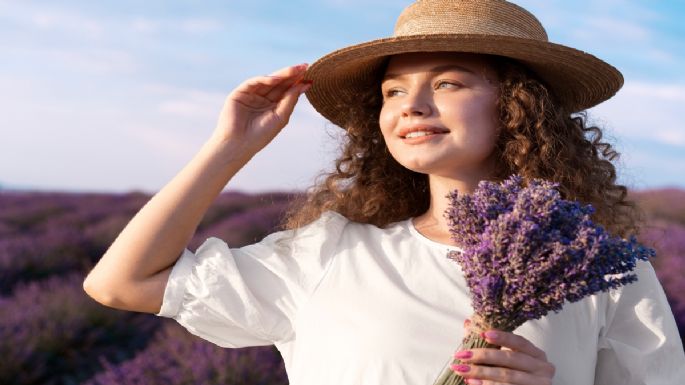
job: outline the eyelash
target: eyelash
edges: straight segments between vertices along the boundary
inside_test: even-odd
[[[462,85],[456,82],[452,81],[446,81],[442,80],[444,81],[440,81],[436,84],[436,88],[439,88],[441,85],[446,84],[457,87],[462,87]]]
[[[453,81],[449,81],[441,80],[436,83],[435,88],[435,89],[439,89],[443,85],[450,85],[459,88],[463,86],[459,83]],[[395,96],[395,92],[404,92],[400,89],[396,88],[392,88],[388,90],[387,90],[384,95],[386,97],[393,97]]]
[[[395,96],[394,92],[401,92],[401,90],[397,89],[391,89],[387,90],[384,96],[387,97],[391,97]]]

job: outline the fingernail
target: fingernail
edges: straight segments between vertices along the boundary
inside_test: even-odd
[[[473,355],[474,354],[470,351],[458,351],[454,356],[455,358],[462,359],[468,359],[472,357]]]
[[[486,339],[490,339],[493,340],[498,338],[499,336],[499,334],[495,331],[486,331],[481,334],[482,337]]]
[[[308,83],[304,84],[301,88],[301,92],[303,93],[307,91],[311,88],[312,84],[311,83]]]
[[[303,70],[303,69],[307,68],[308,64],[309,63],[301,63],[303,64],[296,65],[295,68],[299,70]]]
[[[473,379],[474,378],[470,379],[466,379],[466,383],[470,385],[482,385],[482,381],[478,379]]]
[[[471,322],[470,319],[469,320],[468,318],[464,320],[464,327],[468,327],[469,326]]]
[[[470,370],[470,366],[469,365],[459,364],[454,364],[450,366],[453,370],[461,373],[465,373],[469,371]]]

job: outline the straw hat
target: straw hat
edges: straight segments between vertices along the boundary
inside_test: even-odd
[[[412,52],[426,52],[449,51],[499,55],[515,59],[524,64],[546,82],[559,101],[572,112],[581,111],[607,100],[619,90],[623,83],[623,77],[617,69],[592,55],[576,49],[549,42],[545,29],[531,13],[512,3],[502,0],[418,0],[403,11],[397,20],[393,36],[351,46],[337,50],[319,59],[309,67],[305,78],[314,81],[306,96],[317,111],[336,125],[345,126],[347,110],[339,104],[341,100],[355,100],[348,98],[379,83],[380,70],[388,56]]]

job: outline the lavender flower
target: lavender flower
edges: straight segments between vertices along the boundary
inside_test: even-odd
[[[118,311],[101,306],[85,295],[82,288],[83,276],[75,273],[62,277],[54,277],[41,281],[33,281],[27,284],[18,284],[10,297],[0,297],[0,375],[0,384],[41,384],[52,385],[72,383],[89,378],[101,368],[97,356],[121,360],[126,352],[143,346],[160,322],[155,316]]]
[[[287,385],[287,376],[282,359],[274,347],[252,347],[237,349],[225,349],[191,335],[177,324],[169,320],[163,327],[146,349],[138,353],[134,358],[116,365],[111,363],[106,359],[101,360],[105,369],[83,385],[142,384],[150,385],[163,384],[192,384],[279,385]]]
[[[463,252],[452,252],[447,256],[461,265],[472,296],[472,304],[479,329],[493,328],[510,331],[529,320],[541,318],[551,311],[558,312],[566,301],[575,302],[593,294],[615,288],[636,281],[637,277],[629,273],[635,268],[637,260],[646,260],[655,254],[654,250],[641,246],[633,236],[628,240],[608,234],[603,228],[592,221],[593,207],[562,199],[555,183],[534,179],[525,186],[522,177],[515,175],[500,184],[486,181],[481,182],[473,195],[461,195],[455,191],[449,195],[450,207],[445,213],[454,241],[463,248]],[[463,379],[448,368],[435,384],[460,384]],[[485,342],[475,333],[466,337],[463,345],[467,348],[487,346]]]
[[[680,333],[681,339],[685,341],[685,281],[683,277],[685,273],[685,226],[661,220],[653,220],[641,231],[641,239],[647,244],[653,245],[658,252],[659,258],[653,266],[665,292],[672,310]]]

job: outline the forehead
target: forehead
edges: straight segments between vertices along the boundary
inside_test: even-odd
[[[476,74],[480,74],[492,79],[496,78],[492,59],[485,55],[449,52],[418,52],[396,55],[390,57],[384,76],[397,76],[430,71],[435,68],[453,66],[456,68],[462,68]]]

